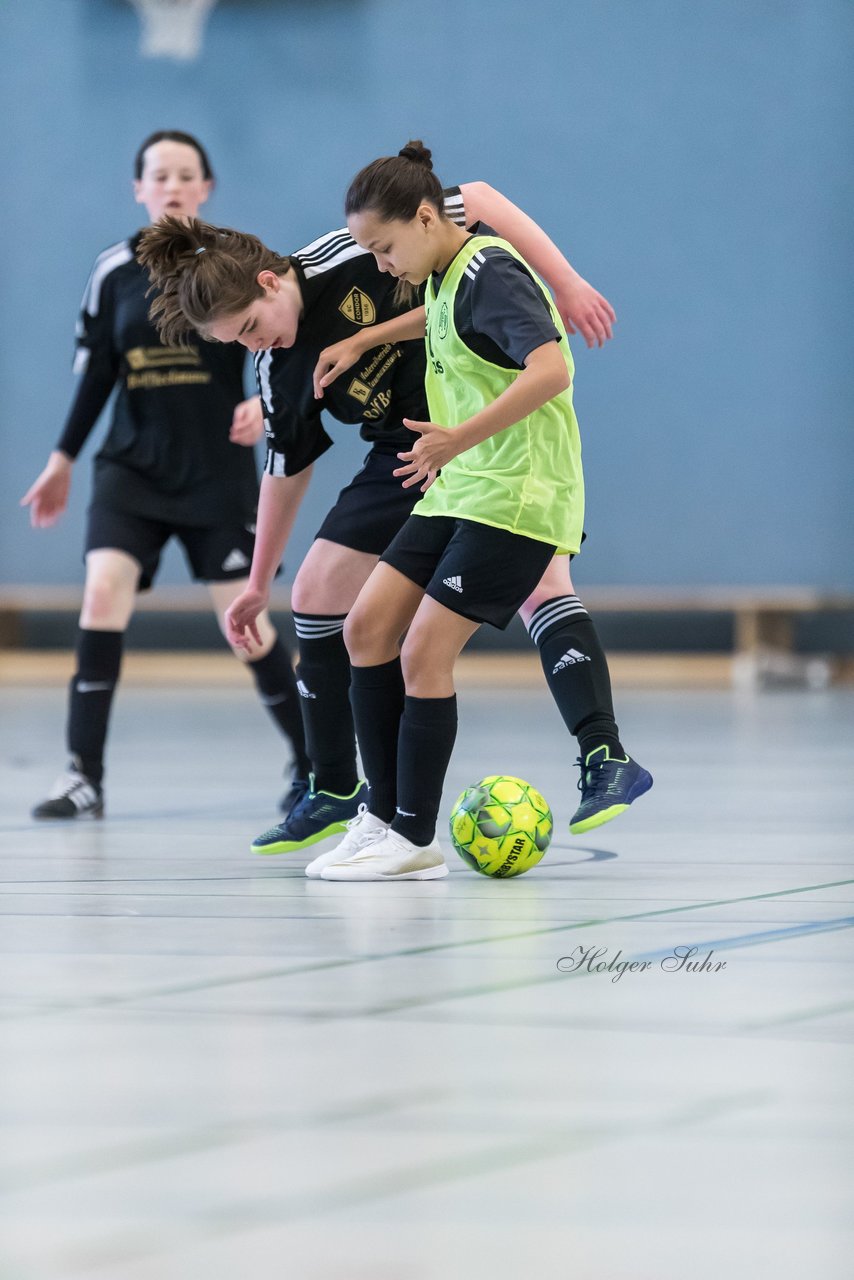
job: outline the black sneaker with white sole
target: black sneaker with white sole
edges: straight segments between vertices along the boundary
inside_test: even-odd
[[[103,788],[73,767],[69,767],[68,771],[59,778],[49,797],[32,810],[32,817],[36,819],[63,820],[82,818],[102,818],[104,811]]]

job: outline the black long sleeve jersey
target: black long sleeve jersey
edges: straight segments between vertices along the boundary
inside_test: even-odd
[[[75,459],[113,390],[117,391],[108,433],[95,459],[93,501],[151,519],[186,526],[210,527],[254,521],[258,489],[254,450],[228,441],[234,408],[244,398],[243,373],[246,352],[238,344],[212,344],[197,338],[187,347],[164,346],[149,318],[149,279],[135,257],[140,232],[106,249],[97,257],[85,291],[78,325],[75,370],[81,377],[58,447]]]
[[[322,349],[367,327],[393,318],[402,309],[393,301],[397,280],[379,270],[372,254],[358,247],[345,228],[324,235],[290,257],[302,290],[304,309],[294,346],[256,353],[256,376],[264,408],[268,448],[264,471],[275,476],[295,475],[306,468],[333,444],[321,421],[322,408],[344,424],[359,424],[361,437],[375,447],[394,452],[407,447],[418,437],[402,425],[403,417],[424,421],[427,411],[424,386],[425,356],[423,340],[375,347],[326,389],[322,402],[314,399],[312,375]],[[445,191],[445,213],[459,225],[465,226],[464,200],[459,187]]]

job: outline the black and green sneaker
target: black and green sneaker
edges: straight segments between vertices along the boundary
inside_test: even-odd
[[[651,788],[653,784],[652,775],[630,757],[612,758],[606,744],[590,752],[584,760],[578,757],[577,764],[582,768],[578,786],[582,794],[581,802],[570,823],[571,834],[581,834],[609,822],[627,809],[632,802]]]
[[[369,789],[366,782],[359,783],[351,795],[341,796],[315,789],[314,776],[310,775],[309,785],[282,822],[259,835],[251,844],[252,852],[265,855],[295,852],[346,830],[346,823],[357,815],[360,804],[368,804]]]

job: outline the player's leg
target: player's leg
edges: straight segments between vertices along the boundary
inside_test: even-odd
[[[319,537],[313,543],[297,573],[292,590],[292,603],[299,644],[298,672],[309,755],[313,765],[317,789],[339,796],[351,795],[358,782],[354,726],[349,702],[350,662],[344,638],[344,627],[347,616],[378,562],[377,555]]]
[[[249,651],[232,646],[232,652],[246,666],[253,677],[259,698],[279,731],[289,743],[292,751],[290,787],[282,801],[282,807],[288,813],[308,789],[310,764],[306,751],[300,703],[290,652],[266,610],[256,619],[262,642],[260,647],[253,642]],[[208,582],[208,587],[221,632],[226,635],[225,614],[227,609],[246,587],[248,579],[242,578],[229,581]]]
[[[368,790],[357,774],[356,739],[350,700],[350,662],[343,635],[346,616],[381,555],[405,521],[419,494],[403,489],[393,472],[398,463],[395,451],[383,452],[374,447],[354,479],[340,492],[297,574],[292,591],[292,605],[299,646],[298,681],[308,753],[314,774],[312,790],[285,822],[259,836],[251,845],[256,852],[284,853],[296,851],[343,830],[367,804]],[[315,874],[311,863],[306,874]]]
[[[305,751],[303,729],[294,673],[290,655],[266,612],[259,620],[263,642],[259,650],[256,645],[250,654],[234,648],[235,656],[249,667],[260,699],[284,738],[288,741],[292,754],[287,769],[288,789],[280,804],[291,808],[308,789],[308,762]],[[214,527],[175,526],[172,531],[180,542],[193,578],[207,585],[221,631],[225,634],[224,612],[244,589],[247,582],[246,572],[254,552],[254,529],[243,523],[230,521]]]
[[[563,720],[579,744],[582,799],[569,827],[577,835],[615,818],[652,785],[652,777],[627,754],[622,745],[615,719],[607,659],[592,621],[575,593],[571,580],[568,556],[556,556],[519,612],[539,652],[546,680]]]
[[[357,775],[355,733],[350,702],[350,665],[343,634],[345,619],[360,589],[376,564],[377,557],[318,538],[312,545],[296,577],[292,591],[292,604],[300,651],[297,685],[311,771],[310,786],[282,822],[260,834],[252,843],[252,851],[263,854],[295,853],[343,831],[367,804],[368,787]]]
[[[424,597],[424,588],[388,564],[380,562],[362,592],[349,616],[345,633],[352,666],[351,695],[357,734],[370,789],[370,809],[360,816],[341,843],[307,868],[307,875],[335,879],[434,879],[448,874],[432,829],[423,846],[415,850],[407,838],[400,847],[395,839],[378,866],[369,859],[374,845],[386,845],[390,827],[407,810],[398,797],[399,766],[404,748],[401,738],[410,701],[406,694],[399,641],[405,630],[420,632],[421,610],[429,604]],[[447,752],[449,758],[456,727],[455,707],[451,726],[443,725],[446,737],[450,736]],[[439,770],[443,778],[447,762],[431,757],[429,771]],[[464,642],[476,625],[452,616],[451,625],[465,623]],[[446,626],[436,644],[447,645],[449,632]],[[456,653],[445,661],[448,680]],[[425,736],[435,748],[436,742],[428,728]],[[455,703],[453,697],[441,701]]]
[[[140,561],[125,551],[109,548],[89,550],[86,556],[86,579],[76,647],[76,668],[69,685],[68,714],[66,735],[69,763],[67,770],[57,782],[50,796],[33,810],[33,817],[41,819],[64,819],[102,816],[104,807],[103,785],[104,754],[112,702],[120,671],[124,634],[132,613],[142,570]]]
[[[539,542],[471,521],[413,516],[383,556],[383,560],[354,608],[347,630],[355,693],[367,675],[375,682],[382,673],[388,685],[381,691],[384,704],[393,708],[394,681],[398,683],[397,743],[386,725],[381,751],[372,743],[384,716],[377,711],[377,687],[366,690],[364,709],[353,697],[357,728],[371,787],[384,768],[391,775],[392,748],[396,761],[393,796],[387,783],[384,798],[386,816],[395,804],[388,833],[354,855],[324,867],[322,877],[333,880],[435,879],[448,873],[435,832],[442,790],[456,735],[457,715],[452,671],[459,653],[481,622],[487,621],[503,630],[540,577],[554,549]],[[426,594],[414,615],[401,651],[401,675],[395,675],[395,655],[403,614],[384,616],[385,598],[408,581],[410,608],[420,587]]]

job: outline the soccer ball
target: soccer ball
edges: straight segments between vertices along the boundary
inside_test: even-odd
[[[553,818],[547,802],[535,788],[518,778],[494,774],[466,789],[454,804],[450,819],[450,834],[455,849],[466,863],[479,873],[496,878],[505,878],[523,874],[541,860],[549,846],[553,829]]]

